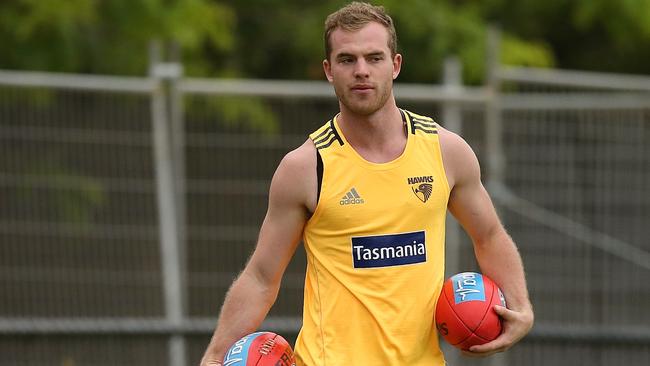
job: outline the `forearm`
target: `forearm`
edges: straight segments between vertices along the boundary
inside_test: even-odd
[[[279,285],[268,285],[256,279],[252,273],[244,271],[233,284],[228,292],[220,313],[216,329],[206,350],[204,358],[208,356],[221,360],[227,350],[237,339],[258,329],[277,297]]]
[[[521,311],[532,311],[527,288],[522,260],[515,244],[511,238],[504,229],[500,228],[480,242],[474,242],[475,255],[482,272],[496,282],[504,293],[510,309]]]

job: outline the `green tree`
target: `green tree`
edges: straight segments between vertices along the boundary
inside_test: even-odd
[[[184,51],[186,68],[192,72],[201,73],[210,72],[212,65],[203,58],[204,49],[213,49],[219,52],[228,52],[233,46],[233,29],[235,18],[232,9],[217,2],[206,0],[114,0],[108,1],[88,0],[45,1],[37,0],[5,0],[0,3],[0,43],[5,51],[0,54],[0,68],[111,74],[141,75],[146,73],[148,62],[147,46],[152,39],[177,42]]]
[[[650,65],[647,61],[650,57],[650,0],[489,0],[483,2],[485,18],[490,19],[502,25],[504,30],[510,34],[516,34],[525,39],[543,40],[552,49],[557,64],[560,68],[650,74]]]
[[[348,0],[313,1],[309,0],[79,0],[53,1],[30,0],[5,0],[0,3],[0,39],[4,52],[0,53],[0,68],[140,75],[146,72],[148,42],[153,38],[177,42],[182,50],[183,62],[188,75],[233,77],[323,79],[320,61],[323,57],[322,26],[327,14],[345,4]],[[400,38],[400,51],[406,55],[406,61],[400,81],[415,82],[439,82],[442,60],[449,55],[457,55],[463,61],[466,80],[479,84],[484,74],[486,29],[489,24],[499,25],[503,31],[501,60],[509,64],[644,73],[650,73],[650,63],[645,61],[650,57],[650,0],[378,0],[371,2],[386,6],[394,17]]]
[[[298,78],[323,79],[323,72],[319,61],[324,58],[323,33],[323,23],[326,15],[348,2],[339,0],[320,2],[297,0],[231,0],[227,2],[234,10],[238,19],[236,29],[237,40],[230,56],[241,69],[241,74],[267,78]],[[437,82],[440,78],[440,69],[445,57],[449,55],[458,55],[465,66],[465,78],[472,82],[479,82],[484,76],[486,32],[488,22],[484,17],[483,9],[475,3],[438,0],[386,0],[373,2],[385,6],[394,18],[399,37],[398,44],[400,52],[406,54],[400,81],[415,82]],[[547,44],[541,41],[523,39],[513,34],[505,34],[502,58],[511,63],[546,67],[554,65],[552,50]]]

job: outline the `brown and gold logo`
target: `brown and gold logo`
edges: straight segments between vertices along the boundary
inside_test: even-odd
[[[407,178],[408,184],[410,185],[413,192],[417,198],[425,204],[432,194],[433,187],[432,183],[434,182],[433,176],[421,176],[417,177],[411,177]]]

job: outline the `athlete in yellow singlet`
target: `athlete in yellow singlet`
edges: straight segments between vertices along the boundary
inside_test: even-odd
[[[404,125],[404,133],[407,137],[406,147],[399,157],[387,163],[373,163],[366,160],[355,151],[342,133],[336,117],[311,135],[323,165],[321,187],[316,209],[304,228],[304,243],[308,258],[303,325],[295,347],[298,365],[444,365],[433,321],[436,301],[443,282],[444,270],[444,232],[449,190],[440,149],[437,124],[431,119],[400,110]]]
[[[338,98],[340,113],[310,136],[304,144],[286,155],[278,166],[271,183],[268,208],[254,253],[226,296],[216,329],[201,362],[201,366],[221,366],[224,353],[237,339],[258,329],[276,299],[284,271],[300,242],[304,242],[308,260],[306,275],[303,326],[295,346],[297,366],[443,366],[445,362],[439,347],[433,316],[444,273],[444,222],[447,209],[455,216],[472,240],[477,261],[482,272],[494,280],[504,292],[509,308],[494,306],[504,322],[504,331],[497,339],[464,352],[467,356],[482,357],[507,350],[529,332],[534,318],[526,286],[523,265],[515,244],[500,223],[490,199],[481,182],[479,164],[471,148],[457,135],[446,130],[431,119],[398,108],[393,93],[393,81],[400,72],[403,57],[396,52],[396,37],[393,23],[382,7],[353,2],[329,16],[325,24],[326,58],[323,62],[324,71]]]

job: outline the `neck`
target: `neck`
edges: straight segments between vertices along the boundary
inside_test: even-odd
[[[369,115],[360,115],[353,112],[342,106],[340,114],[336,120],[346,139],[357,152],[366,159],[373,162],[385,162],[390,161],[398,157],[403,151],[406,145],[407,140],[401,114],[395,103],[395,99],[391,97],[387,103],[379,110]]]
[[[385,140],[395,136],[396,132],[403,133],[403,124],[401,115],[393,97],[391,97],[382,108],[368,115],[364,115],[358,114],[350,110],[341,104],[340,113],[337,120],[339,125],[349,142],[353,143],[356,142],[365,145],[370,145],[376,143],[380,143]]]

